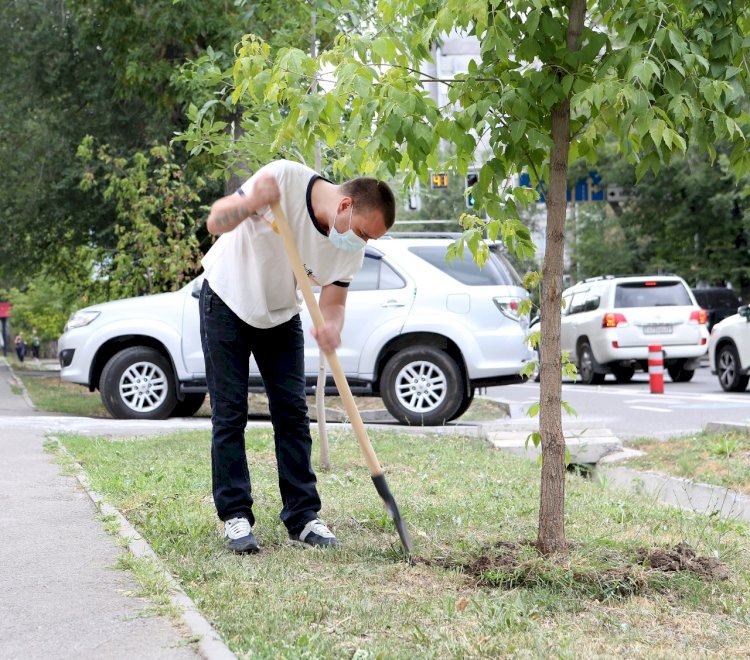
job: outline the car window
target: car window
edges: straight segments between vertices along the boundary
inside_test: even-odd
[[[406,282],[387,264],[380,258],[366,255],[361,269],[354,277],[349,287],[349,291],[376,290],[382,290],[403,288]]]
[[[615,308],[640,307],[669,306],[689,306],[693,304],[689,294],[684,284],[678,281],[644,281],[640,282],[628,282],[617,285],[615,295]]]
[[[717,300],[717,306],[728,307],[735,307],[739,306],[740,302],[738,298],[735,294],[730,291],[722,291],[718,293]]]
[[[701,306],[710,308],[721,307],[731,308],[736,307],[740,304],[736,295],[731,290],[706,290],[694,289],[693,292],[698,302]]]
[[[586,299],[588,294],[588,290],[582,290],[574,293],[571,300],[570,305],[570,309],[569,314],[576,314],[585,311],[586,307]]]
[[[491,251],[487,261],[482,268],[477,265],[468,249],[464,251],[463,260],[457,257],[451,262],[446,261],[447,248],[442,244],[441,246],[422,246],[408,248],[411,252],[423,259],[431,265],[465,285],[472,286],[505,285],[515,285],[520,286],[521,280],[513,268],[504,257],[495,251]]]
[[[593,311],[599,308],[601,299],[602,291],[602,287],[592,287],[588,292],[584,304],[584,311]]]

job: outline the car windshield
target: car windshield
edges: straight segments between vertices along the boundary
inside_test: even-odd
[[[617,285],[615,296],[615,308],[640,307],[669,306],[689,306],[693,304],[685,286],[680,281],[646,281],[642,282],[630,282]]]
[[[477,265],[468,249],[464,251],[463,260],[457,258],[450,262],[446,261],[447,248],[444,244],[440,246],[422,246],[409,248],[412,252],[443,272],[465,285],[472,286],[511,285],[521,286],[521,280],[515,270],[505,258],[495,250],[491,249],[487,262],[482,268]]]

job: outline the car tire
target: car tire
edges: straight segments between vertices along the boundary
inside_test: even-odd
[[[206,398],[206,393],[185,393],[183,401],[177,401],[177,403],[170,415],[172,417],[190,417],[197,413],[203,404]]]
[[[685,369],[682,364],[679,364],[668,367],[667,370],[672,382],[688,382],[694,377],[694,370]]]
[[[615,378],[618,383],[626,383],[631,381],[634,375],[635,371],[634,367],[613,367],[612,371]]]
[[[716,369],[719,382],[723,390],[731,392],[740,392],[745,391],[750,380],[750,376],[741,373],[741,366],[738,353],[736,347],[732,344],[723,344],[716,353]]]
[[[129,347],[115,354],[106,364],[101,375],[99,388],[102,402],[110,414],[117,419],[146,419],[159,420],[168,418],[175,408],[177,402],[172,368],[168,360],[155,349],[146,347]]]
[[[474,399],[475,393],[474,387],[466,390],[465,394],[457,410],[454,412],[449,421],[452,421],[459,418],[467,411]]]
[[[596,362],[590,345],[586,342],[582,342],[579,347],[578,352],[578,366],[579,374],[578,382],[585,384],[601,384],[604,380],[605,374],[595,372]]]
[[[466,398],[466,386],[459,367],[451,356],[443,351],[430,347],[413,347],[402,350],[390,358],[384,369],[380,386],[381,397],[390,414],[402,424],[431,426],[443,424],[452,419]]]

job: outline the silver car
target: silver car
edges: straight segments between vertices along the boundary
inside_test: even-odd
[[[525,341],[529,320],[518,312],[521,301],[528,296],[519,277],[499,247],[492,244],[488,263],[481,270],[468,254],[448,264],[446,256],[451,237],[406,237],[395,235],[368,243],[363,267],[350,286],[341,345],[337,353],[355,395],[381,396],[388,411],[403,424],[440,425],[465,413],[477,388],[518,381],[521,367],[536,356]],[[58,343],[62,379],[100,390],[102,401],[113,417],[154,419],[194,414],[203,402],[206,390],[204,360],[200,343],[197,299],[201,277],[178,291],[93,305],[72,314]],[[305,366],[310,392],[318,379],[319,361],[318,346],[310,334],[311,320],[305,309],[301,315],[306,337]],[[253,359],[249,390],[262,391],[262,383]],[[326,391],[336,392],[331,380]]]

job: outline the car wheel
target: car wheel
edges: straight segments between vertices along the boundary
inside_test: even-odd
[[[681,364],[668,367],[667,370],[672,381],[673,382],[688,382],[692,379],[694,374],[694,370],[689,370],[684,368]]]
[[[449,421],[452,421],[462,416],[468,409],[473,401],[475,394],[474,388],[470,388],[472,389],[467,390],[457,410],[454,412]]]
[[[742,374],[740,360],[735,346],[731,344],[722,345],[716,355],[716,366],[718,378],[721,386],[725,391],[738,392],[745,391],[750,380],[750,376]]]
[[[603,382],[605,375],[595,371],[595,360],[590,346],[587,342],[583,342],[579,347],[578,356],[578,362],[579,376],[578,381],[584,384],[599,384]]]
[[[443,424],[452,419],[466,397],[466,386],[458,365],[446,352],[430,347],[412,347],[399,352],[389,360],[383,372],[380,390],[385,405],[391,415],[403,424],[431,426]]]
[[[116,419],[165,419],[170,416],[177,403],[172,369],[167,359],[155,349],[144,347],[130,347],[114,355],[106,364],[100,377],[100,390],[102,402],[110,414]]]
[[[185,393],[183,401],[178,401],[170,416],[173,417],[190,417],[197,413],[203,404],[206,398],[206,393]]]
[[[636,370],[632,367],[613,367],[612,370],[616,380],[619,383],[626,383],[631,381]]]

